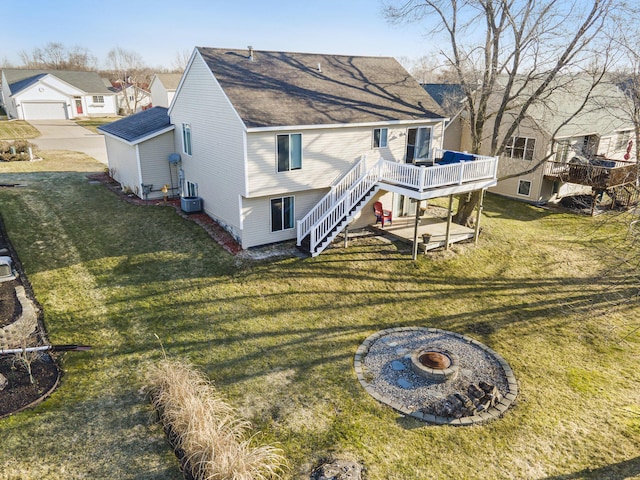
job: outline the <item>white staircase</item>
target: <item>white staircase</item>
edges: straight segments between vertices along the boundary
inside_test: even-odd
[[[335,183],[330,190],[306,216],[297,222],[297,247],[314,257],[320,254],[353,219],[353,218],[379,189],[379,163],[366,172],[366,160],[364,156],[352,169]]]

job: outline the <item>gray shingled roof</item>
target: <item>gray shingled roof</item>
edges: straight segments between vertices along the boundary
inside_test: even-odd
[[[58,77],[61,80],[89,94],[107,94],[111,93],[104,84],[97,72],[54,70],[11,69],[3,69],[12,96],[48,74]]]
[[[464,92],[460,84],[422,84],[423,87],[428,94],[441,106],[443,106],[445,102],[456,102],[461,101],[464,97]]]
[[[181,73],[155,73],[156,77],[160,80],[165,89],[170,90],[176,90],[178,86],[181,79],[182,75]]]
[[[110,134],[131,143],[135,143],[139,139],[145,138],[166,129],[171,126],[170,118],[168,114],[168,109],[164,107],[153,107],[153,108],[139,112],[111,123],[105,124],[98,127],[99,130],[105,133]]]
[[[388,57],[345,56],[280,52],[253,51],[253,59],[249,59],[248,50],[231,50],[197,47],[198,51],[220,84],[247,127],[261,127],[365,123],[401,120],[419,120],[441,118],[445,116],[438,105],[419,84],[395,59]]]

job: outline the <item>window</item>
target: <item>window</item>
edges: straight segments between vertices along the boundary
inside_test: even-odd
[[[523,137],[512,137],[511,142],[507,146],[505,150],[505,155],[510,158],[513,158],[527,160],[533,160],[533,157],[535,145],[535,139],[531,138]]]
[[[182,124],[182,133],[183,147],[183,151],[185,154],[192,155],[191,129],[190,124]]]
[[[271,199],[271,231],[274,232],[294,228],[294,198],[293,196]]]
[[[571,148],[570,142],[567,140],[563,140],[556,143],[556,150],[555,161],[561,163],[566,163],[568,159]]]
[[[373,131],[373,148],[384,148],[388,146],[387,140],[388,138],[388,128],[375,128]]]
[[[409,128],[407,131],[407,142],[406,157],[405,161],[408,163],[413,163],[414,161],[425,160],[431,158],[430,150],[431,150],[430,144],[431,140],[431,127],[420,127],[418,128]]]
[[[589,135],[584,137],[583,136],[582,149],[582,153],[586,155],[596,155],[599,142],[599,137],[596,135]]]
[[[519,195],[528,196],[530,195],[531,183],[531,181],[525,180],[519,180],[518,187],[518,193]]]
[[[280,172],[292,170],[301,169],[302,165],[302,134],[284,134],[280,135],[277,135],[277,171]]]
[[[100,95],[95,95],[92,97],[93,103],[98,103],[103,104],[104,102],[104,96]]]
[[[189,197],[197,197],[198,195],[197,191],[198,187],[197,183],[192,183],[194,182],[187,181],[186,184],[186,196]]]
[[[617,133],[617,138],[615,150],[623,150],[627,148],[628,143],[630,139],[631,131],[623,131]]]

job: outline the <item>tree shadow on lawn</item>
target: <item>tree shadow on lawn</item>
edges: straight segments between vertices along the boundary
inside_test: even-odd
[[[595,480],[623,480],[633,478],[640,474],[640,456],[632,459],[615,463],[601,467],[584,469],[578,472],[568,474],[545,477],[543,480]]]

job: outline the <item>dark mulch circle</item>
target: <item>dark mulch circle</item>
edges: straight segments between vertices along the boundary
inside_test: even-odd
[[[30,380],[27,368],[12,355],[0,356],[0,372],[8,381],[7,387],[0,391],[0,418],[20,411],[35,405],[46,398],[57,386],[60,376],[58,368],[52,357],[44,352],[31,365],[34,384]]]

